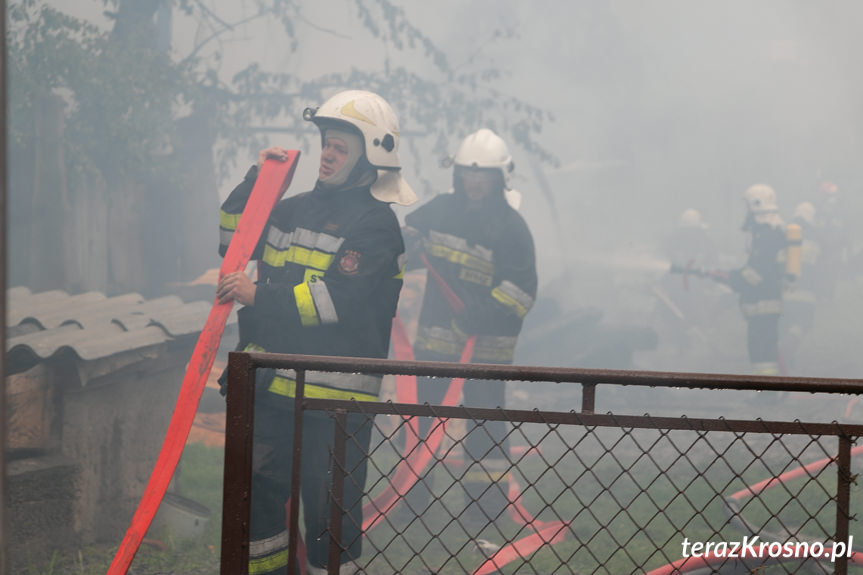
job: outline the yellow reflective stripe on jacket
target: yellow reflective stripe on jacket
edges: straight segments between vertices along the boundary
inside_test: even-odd
[[[399,272],[393,276],[393,279],[403,279],[405,272],[407,260],[407,254],[403,253],[397,257],[397,263],[399,270]]]
[[[484,273],[476,270],[464,267],[459,270],[459,279],[465,281],[485,286],[486,287],[490,287],[493,281],[493,275]]]
[[[477,338],[473,353],[473,359],[480,361],[503,362],[510,362],[513,360],[515,347],[517,342],[517,336],[502,336],[482,335]]]
[[[230,231],[236,230],[238,224],[240,220],[242,214],[231,214],[226,212],[222,210],[220,213],[220,227]]]
[[[523,318],[527,314],[528,310],[526,307],[512,296],[505,292],[499,287],[495,287],[491,293],[492,297],[511,311],[516,314],[519,318]]]
[[[311,383],[304,384],[304,396],[309,398],[322,399],[338,399],[347,400],[352,398],[361,401],[377,401],[378,396],[361,392],[354,390],[345,390],[335,389],[318,385]],[[268,389],[272,393],[286,397],[296,397],[296,380],[277,376],[273,380]]]
[[[311,292],[308,283],[302,283],[294,286],[294,293],[296,305],[300,316],[301,324],[306,327],[316,326],[320,323]]]
[[[249,575],[255,575],[269,572],[286,567],[288,564],[289,553],[287,548],[274,554],[252,559],[250,557],[248,571]]]
[[[426,250],[431,256],[439,258],[471,268],[480,270],[486,273],[492,274],[494,270],[494,266],[491,262],[485,261],[471,254],[453,249],[444,245],[434,244],[430,244],[426,246]]]
[[[268,244],[264,247],[264,253],[262,259],[265,263],[273,267],[283,267],[288,263],[293,263],[323,271],[325,271],[330,267],[336,255],[294,245],[285,250],[279,250]]]
[[[253,352],[266,353],[266,349],[258,345],[253,343],[249,343],[244,347],[242,351],[247,352]]]
[[[466,336],[459,335],[454,330],[436,326],[424,326],[420,325],[416,338],[415,347],[454,357],[459,357],[464,347]]]
[[[763,375],[767,376],[778,375],[780,372],[780,367],[778,362],[768,361],[763,362],[756,362],[752,364],[752,375]]]
[[[250,558],[257,558],[274,554],[274,553],[288,548],[289,544],[289,533],[286,529],[279,533],[268,538],[249,541],[249,554]]]

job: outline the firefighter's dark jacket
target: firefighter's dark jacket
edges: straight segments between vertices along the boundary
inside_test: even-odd
[[[318,186],[311,191],[284,199],[275,206],[253,258],[259,260],[259,273],[254,305],[239,309],[240,349],[261,349],[268,352],[382,358],[388,355],[391,326],[402,284],[404,245],[398,221],[390,206],[373,198],[368,187],[334,192]],[[220,221],[220,253],[224,255],[257,176],[257,168],[253,166],[223,204]],[[321,374],[322,380],[317,396],[340,397],[338,390],[360,389],[370,399],[377,395],[375,384],[368,383],[358,388],[355,382],[341,383],[352,378]],[[287,383],[283,395],[292,396],[292,377],[286,376]],[[314,383],[310,374],[306,381]]]
[[[408,268],[416,268],[424,265],[418,254],[424,254],[428,262],[464,304],[463,312],[455,313],[439,285],[429,274],[419,322],[419,330],[415,346],[418,356],[429,359],[458,360],[467,336],[478,334],[472,361],[490,363],[510,363],[524,317],[533,305],[537,288],[534,245],[530,231],[520,214],[507,204],[502,194],[486,200],[481,209],[469,209],[467,197],[457,192],[452,194],[441,194],[406,216],[406,225],[418,231],[417,238],[408,239]]]
[[[783,284],[786,278],[785,265],[787,254],[787,243],[784,226],[774,226],[762,223],[754,223],[751,228],[752,236],[748,260],[744,267],[729,273],[729,285],[740,294],[740,304],[745,316],[772,315],[780,313]]]

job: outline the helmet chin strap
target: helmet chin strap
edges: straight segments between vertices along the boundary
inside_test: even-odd
[[[364,146],[362,138],[359,134],[344,130],[329,128],[324,131],[323,136],[324,143],[329,138],[336,138],[344,141],[348,151],[347,157],[340,169],[331,175],[325,178],[319,178],[320,183],[328,189],[347,187],[354,187],[355,182],[350,182],[350,186],[345,186],[353,172],[354,168],[364,152]]]

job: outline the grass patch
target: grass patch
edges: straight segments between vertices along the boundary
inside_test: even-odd
[[[178,493],[209,508],[211,515],[200,541],[179,541],[167,530],[149,531],[129,569],[129,575],[216,575],[219,571],[223,467],[223,449],[206,447],[198,444],[191,444],[186,446],[181,459],[177,479],[177,489]],[[104,575],[116,552],[122,533],[117,533],[117,542],[69,549],[57,549],[48,557],[28,557],[24,568],[12,573],[24,575]]]

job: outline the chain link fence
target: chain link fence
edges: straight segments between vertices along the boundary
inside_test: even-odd
[[[853,443],[863,432],[863,426],[793,421],[704,419],[592,414],[595,386],[609,383],[844,392],[863,387],[861,381],[547,369],[231,353],[223,528],[222,573],[247,573],[254,374],[257,367],[291,368],[297,370],[297,397],[302,397],[304,369],[535,381],[580,381],[588,388],[581,411],[512,410],[312,399],[297,401],[294,425],[301,426],[304,415],[322,411],[334,420],[330,459],[330,516],[327,533],[298,533],[299,509],[290,508],[290,572],[302,572],[295,558],[303,553],[304,540],[329,538],[330,573],[336,573],[344,551],[359,549],[355,540],[342,540],[345,532],[364,539],[355,563],[363,573],[533,573],[670,574],[682,573],[846,573],[849,565],[863,564],[863,557],[853,552],[854,514],[860,503],[852,467]],[[368,449],[355,441],[358,427],[370,429],[373,437]],[[363,492],[362,500],[347,502],[346,490]],[[363,449],[360,462],[345,457],[349,450]],[[295,471],[302,464],[302,449],[294,449]],[[419,433],[418,419],[427,418],[428,433]],[[365,481],[356,480],[362,463],[368,465]],[[292,500],[297,502],[298,474],[292,486]]]

